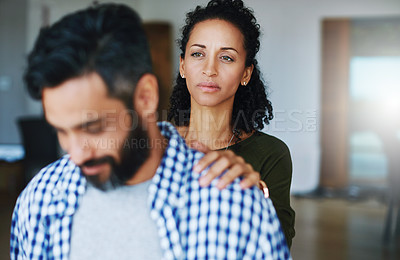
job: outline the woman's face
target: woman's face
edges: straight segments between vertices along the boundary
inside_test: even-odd
[[[250,79],[253,66],[245,68],[246,53],[243,36],[239,29],[232,24],[226,21],[217,19],[202,21],[195,25],[191,33],[186,47],[185,58],[180,60],[180,73],[185,77],[188,89],[191,95],[191,103],[195,102],[202,106],[227,106],[228,108],[233,106],[234,96],[240,84],[248,83]]]

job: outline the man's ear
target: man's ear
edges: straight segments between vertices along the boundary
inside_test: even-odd
[[[138,114],[139,118],[143,119],[147,119],[151,116],[155,116],[157,110],[159,99],[158,86],[158,82],[156,77],[152,74],[144,74],[140,79],[137,84],[133,98],[134,109]]]

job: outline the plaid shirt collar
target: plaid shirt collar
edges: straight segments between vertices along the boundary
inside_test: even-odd
[[[82,174],[80,170],[70,159],[70,155],[65,155],[64,157],[47,168],[47,171],[51,171],[52,175],[51,179],[54,180],[54,187],[51,192],[52,195],[50,204],[59,205],[64,202],[66,207],[58,206],[59,210],[49,212],[48,216],[56,215],[60,214],[65,215],[73,215],[78,207],[79,200],[73,197],[79,198],[85,193],[87,180]],[[157,122],[162,135],[168,140],[168,144],[160,165],[156,171],[156,175],[153,179],[153,184],[158,183],[161,175],[166,167],[166,163],[171,161],[171,155],[175,154],[179,154],[182,162],[187,166],[186,160],[187,156],[192,157],[188,154],[189,149],[184,140],[179,134],[174,126],[167,122]],[[180,168],[173,167],[176,172],[175,176],[181,176],[185,174],[188,169],[179,167]],[[57,171],[61,166],[64,171]],[[200,153],[196,157],[201,158]],[[71,185],[77,187],[71,188]]]
[[[58,205],[58,207],[54,210],[49,211],[47,215],[49,217],[61,215],[73,215],[79,206],[79,202],[78,198],[84,194],[86,190],[86,179],[82,174],[80,170],[70,159],[70,155],[65,155],[65,156],[41,171],[42,172],[45,170],[51,173],[51,178],[54,182],[54,188],[51,189],[50,205]],[[187,157],[194,157],[188,153],[189,149],[184,140],[179,134],[174,126],[167,122],[159,122],[158,125],[162,134],[168,141],[168,145],[160,164],[153,179],[153,184],[157,185],[160,181],[164,171],[167,166],[167,162],[169,166],[172,159],[176,164],[174,157],[175,154],[179,154],[181,163],[187,166]],[[186,167],[174,167],[175,177],[181,178],[189,169]],[[155,197],[154,186],[151,190],[151,194]],[[170,188],[167,188],[168,192],[175,191]],[[200,153],[196,157],[201,158]],[[175,178],[176,183],[180,181]],[[62,167],[62,171],[58,170]],[[157,187],[163,189],[165,187]],[[39,173],[36,177],[40,176]]]

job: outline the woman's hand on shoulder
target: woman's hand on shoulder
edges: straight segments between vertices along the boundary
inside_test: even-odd
[[[221,176],[216,186],[219,189],[223,189],[237,178],[242,176],[244,177],[240,184],[243,189],[249,188],[255,185],[259,186],[260,178],[260,174],[254,170],[252,166],[244,161],[244,159],[233,152],[229,150],[223,151],[211,151],[204,145],[199,142],[193,142],[189,145],[193,148],[205,153],[204,157],[194,166],[193,170],[199,173],[212,164],[212,165],[206,174],[200,178],[200,185],[204,187],[209,185],[215,177]]]

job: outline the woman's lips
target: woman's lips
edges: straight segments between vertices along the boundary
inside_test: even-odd
[[[220,90],[220,88],[217,83],[211,82],[202,82],[197,85],[197,87],[201,89],[202,91],[210,93],[212,92],[216,92]]]

